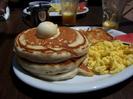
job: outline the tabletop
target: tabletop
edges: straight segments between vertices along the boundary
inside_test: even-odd
[[[108,88],[92,92],[88,92],[79,94],[61,94],[48,92],[39,90],[32,87],[24,83],[16,77],[16,76],[13,71],[12,66],[12,61],[14,54],[13,52],[14,40],[17,34],[18,34],[29,27],[25,24],[24,23],[22,17],[23,16],[22,9],[18,8],[12,8],[11,11],[10,18],[5,22],[7,23],[0,23],[0,99],[38,99],[47,97],[52,98],[52,97],[57,98],[65,97],[66,98],[70,98],[72,97],[77,98],[75,97],[81,98],[85,98],[87,97],[91,99],[97,98],[95,99],[132,99],[133,95],[132,93],[133,91],[133,79],[132,77],[127,80],[123,82]],[[82,25],[87,26],[85,25],[94,26],[101,26],[102,20],[102,11],[101,7],[97,7],[93,6],[94,7],[89,7],[89,12],[83,15],[77,17],[77,25]],[[129,33],[133,32],[133,22],[131,22],[125,19],[123,19],[120,25],[119,31],[120,30],[124,32]],[[56,18],[50,18],[51,21],[58,24],[59,21],[60,23],[60,18],[54,19]]]

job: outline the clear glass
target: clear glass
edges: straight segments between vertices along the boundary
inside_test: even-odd
[[[62,15],[62,19],[63,25],[70,25],[68,26],[76,25],[76,15],[78,7],[79,1],[80,0],[61,0],[61,8],[62,12],[61,10]]]
[[[103,15],[103,24],[102,22],[103,28],[109,29],[113,28],[114,29],[118,29],[121,16],[122,11],[122,7],[121,4],[122,0],[102,0]]]

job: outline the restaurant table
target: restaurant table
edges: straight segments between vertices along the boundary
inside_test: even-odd
[[[133,99],[133,77],[132,77],[127,80],[113,86],[100,90],[92,92],[81,93],[75,94],[65,94],[53,93],[45,91],[40,90],[32,87],[24,83],[16,77],[16,76],[13,71],[12,66],[12,60],[14,55],[13,48],[14,44],[14,40],[17,34],[18,34],[24,30],[30,28],[23,22],[22,17],[23,16],[22,9],[20,8],[12,8],[11,11],[10,17],[6,22],[5,24],[1,25],[0,26],[0,99],[32,99],[50,98],[74,98],[78,97],[79,98],[86,99],[84,98],[95,99],[93,98],[100,99]],[[101,26],[102,20],[102,11],[101,7],[97,7],[93,6],[94,7],[89,7],[89,12],[83,15],[77,17],[77,25],[81,25],[88,26],[86,25],[93,26]],[[131,22],[125,19],[123,19],[119,29],[120,30],[124,32],[129,33],[133,32],[133,22]],[[57,24],[60,19],[61,18],[58,18],[58,22],[55,18],[52,19],[51,17],[51,21],[53,21]]]

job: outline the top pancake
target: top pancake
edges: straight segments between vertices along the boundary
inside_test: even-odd
[[[15,44],[15,50],[18,56],[22,57],[31,61],[41,63],[55,63],[64,61],[68,59],[79,57],[83,56],[87,51],[88,42],[85,36],[81,33],[75,30],[68,27],[59,27],[58,32],[57,34],[51,37],[43,39],[37,37],[37,30],[36,28],[32,28],[25,31],[19,34],[16,39]]]
[[[96,28],[94,29],[93,29],[85,31],[85,33],[88,39],[89,43],[96,43],[97,42],[106,40],[109,41],[113,40],[113,37],[108,34],[107,32],[100,28]]]

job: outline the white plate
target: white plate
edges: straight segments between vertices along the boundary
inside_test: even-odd
[[[19,66],[16,63],[15,59],[13,59],[13,69],[17,77],[25,83],[31,86],[39,89],[53,92],[64,93],[75,93],[88,92],[101,89],[106,88],[110,86],[114,85],[123,81],[129,78],[133,75],[133,65],[130,66],[123,70],[123,71],[113,75],[108,75],[110,74],[104,75],[96,75],[92,77],[78,76],[74,77],[73,79],[62,81],[57,81],[51,82],[39,79],[34,77],[30,75],[26,72]],[[109,33],[113,36],[125,34],[123,32],[115,30],[110,30]],[[75,29],[87,29],[90,27],[83,26],[81,27],[75,27]]]
[[[62,15],[58,12],[49,12],[49,16],[53,17],[56,16],[60,16]],[[84,14],[88,12],[89,10],[89,8],[87,7],[85,7],[85,10],[81,12],[77,12],[77,15]],[[30,13],[32,12],[28,11],[29,7],[25,7],[27,8],[23,9],[23,13],[27,14],[28,15],[32,14]]]

